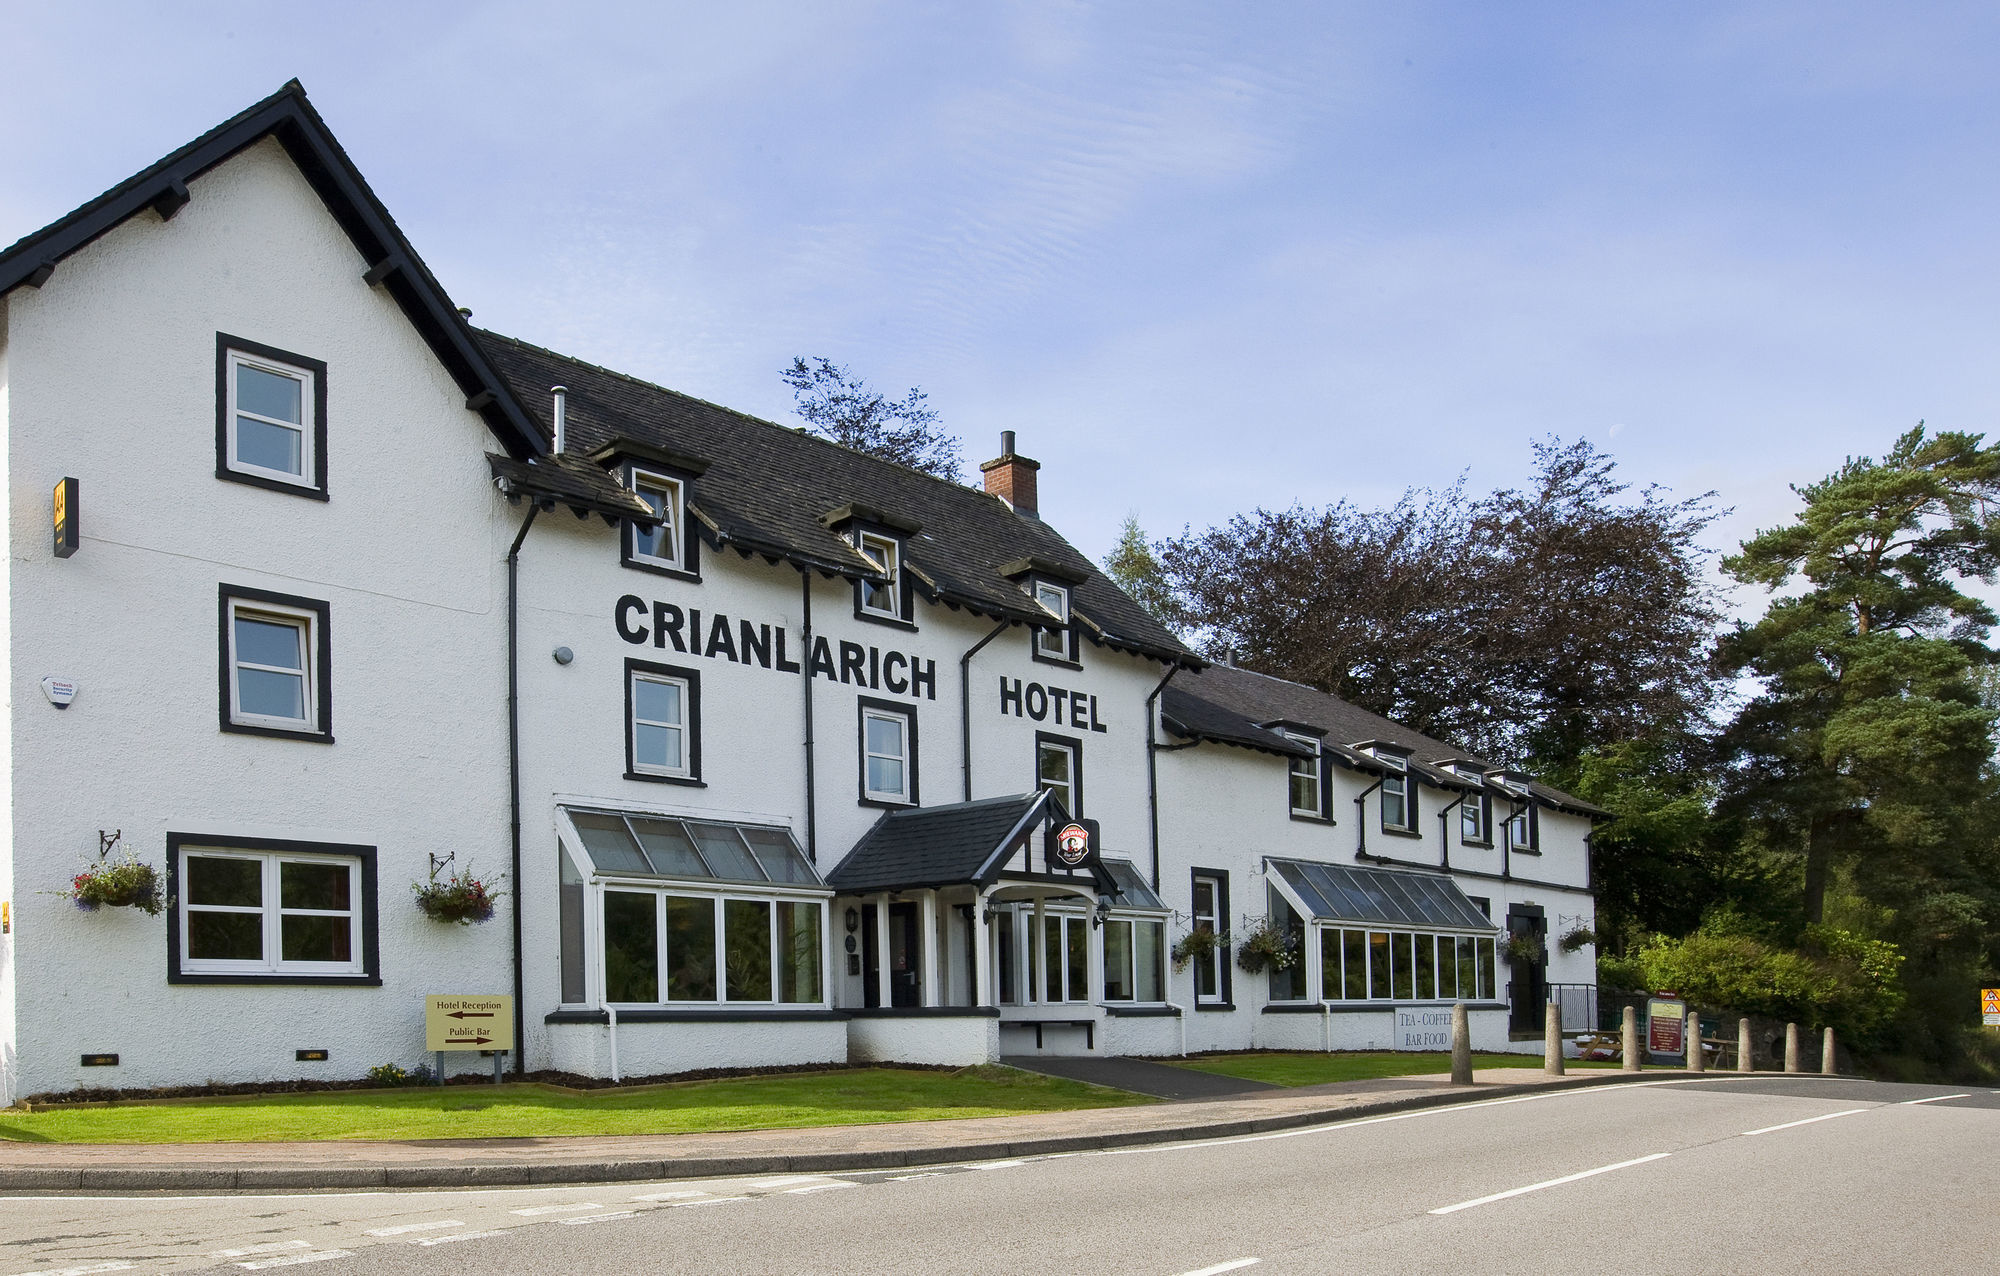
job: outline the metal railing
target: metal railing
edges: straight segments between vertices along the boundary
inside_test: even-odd
[[[1594,984],[1566,984],[1550,983],[1545,986],[1547,1002],[1560,1006],[1561,1026],[1563,1032],[1594,1032],[1600,1030],[1598,987]]]

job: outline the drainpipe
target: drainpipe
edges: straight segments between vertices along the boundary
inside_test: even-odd
[[[1462,789],[1455,800],[1438,812],[1441,838],[1441,868],[1448,872],[1450,868],[1450,842],[1447,818],[1450,812],[1465,803],[1467,795]]]
[[[1387,778],[1385,774],[1358,794],[1353,800],[1357,808],[1357,831],[1358,837],[1356,853],[1356,859],[1381,858],[1369,856],[1366,850],[1366,836],[1365,799],[1383,784]]]
[[[811,590],[811,576],[808,569],[801,567],[802,595],[802,625],[801,666],[804,728],[807,854],[817,870],[818,864],[816,833],[814,709],[812,691],[812,646],[813,640]]]
[[[1157,740],[1156,723],[1156,703],[1168,684],[1179,671],[1181,666],[1175,663],[1168,667],[1166,673],[1146,699],[1149,824],[1151,863],[1150,885],[1157,894],[1160,888],[1160,844],[1158,810],[1157,755],[1160,750]]]
[[[618,1034],[619,1020],[616,1006],[604,1001],[603,1007],[608,1017],[609,1062],[610,1078],[615,1084],[622,1082],[618,1051]]]
[[[524,1075],[525,1031],[523,938],[522,840],[518,674],[518,574],[519,552],[540,508],[532,503],[507,554],[508,751],[509,761],[511,870],[515,888],[515,902],[512,911],[512,954],[514,1037],[514,1071],[517,1076]]]
[[[970,748],[970,706],[969,665],[974,656],[990,642],[1011,626],[1012,621],[1002,620],[995,628],[964,653],[960,660],[961,672],[961,733],[963,788],[963,801],[971,802],[973,796]]]

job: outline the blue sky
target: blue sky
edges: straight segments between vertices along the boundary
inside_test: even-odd
[[[1522,479],[1532,437],[1589,437],[1615,454],[1626,477],[1690,495],[1711,487],[1740,512],[1716,533],[1720,545],[1788,515],[1787,482],[1810,480],[1915,422],[1987,432],[1999,407],[2000,8],[1978,5],[788,4],[58,4],[0,0],[9,71],[0,80],[0,243],[35,229],[296,75],[441,281],[481,324],[776,420],[791,408],[777,371],[796,354],[832,356],[892,395],[920,383],[976,463],[1009,427],[1042,463],[1043,512],[1095,557],[1129,510],[1155,535],[1293,501],[1378,503],[1466,472],[1475,492]]]

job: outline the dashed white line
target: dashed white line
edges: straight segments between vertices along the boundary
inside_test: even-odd
[[[1023,1167],[1027,1163],[1022,1160],[1002,1160],[983,1163],[971,1164],[964,1167],[969,1170],[994,1170]]]
[[[1246,1257],[1184,1273],[1180,1276],[1220,1276],[1220,1274],[1256,1265],[1260,1260],[1255,1257]]]
[[[503,1230],[487,1230],[475,1232],[454,1234],[446,1236],[427,1238],[411,1238],[407,1243],[423,1247],[430,1247],[472,1240],[499,1236],[503,1234]]]
[[[292,1240],[217,1251],[214,1256],[221,1257],[241,1257],[277,1253],[290,1250],[311,1249],[311,1243],[303,1240]]]
[[[534,1217],[557,1214],[601,1210],[603,1205],[595,1203],[577,1203],[515,1209],[508,1212],[521,1217]]]
[[[366,1230],[365,1234],[377,1237],[388,1237],[423,1231],[438,1230],[465,1226],[460,1220],[439,1220],[427,1222],[415,1223]]]
[[[1932,1103],[1954,1099],[1971,1098],[1969,1094],[1954,1094],[1928,1097],[1904,1101],[1899,1105],[1905,1106]]]
[[[1592,1169],[1455,1204],[1430,1210],[1431,1215],[1443,1215],[1508,1199],[1552,1187],[1562,1185],[1618,1170],[1652,1162],[1669,1157],[1671,1153],[1658,1153],[1647,1156]]]
[[[699,1200],[677,1202],[669,1204],[666,1208],[691,1208],[740,1202],[753,1199],[747,1196],[730,1196]]]
[[[903,1182],[942,1176],[942,1171],[927,1171],[905,1175],[893,1176],[887,1181]]]
[[[854,1183],[846,1181],[836,1181],[808,1186],[786,1189],[784,1194],[808,1194],[854,1187]]]
[[[827,1176],[821,1175],[794,1175],[780,1177],[746,1180],[743,1186],[752,1191],[760,1189],[774,1190],[788,1185],[821,1181]]]
[[[607,1221],[639,1217],[637,1211],[618,1211],[609,1213],[592,1215],[582,1217],[568,1218],[557,1220],[561,1225],[581,1225],[601,1223]]]
[[[295,1254],[249,1262],[238,1263],[237,1266],[249,1270],[259,1270],[276,1267],[298,1265],[353,1256],[350,1250],[332,1250]]]
[[[96,1264],[59,1269],[46,1269],[36,1272],[23,1274],[25,1276],[96,1276],[94,1274],[128,1270],[135,1265],[129,1262],[112,1260]]]
[[[696,1190],[683,1190],[636,1196],[632,1200],[646,1202],[660,1202],[707,1196],[708,1192]]]
[[[1742,1132],[1742,1137],[1754,1136],[1865,1112],[1870,1109],[1850,1109],[1748,1131]]]

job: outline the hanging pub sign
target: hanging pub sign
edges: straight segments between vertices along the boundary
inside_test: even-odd
[[[1097,820],[1050,821],[1045,834],[1045,860],[1050,871],[1061,869],[1073,871],[1091,867],[1098,858],[1100,834]]]
[[[56,484],[53,493],[52,537],[54,557],[67,558],[77,551],[79,540],[80,499],[79,481],[72,477],[65,477]]]

